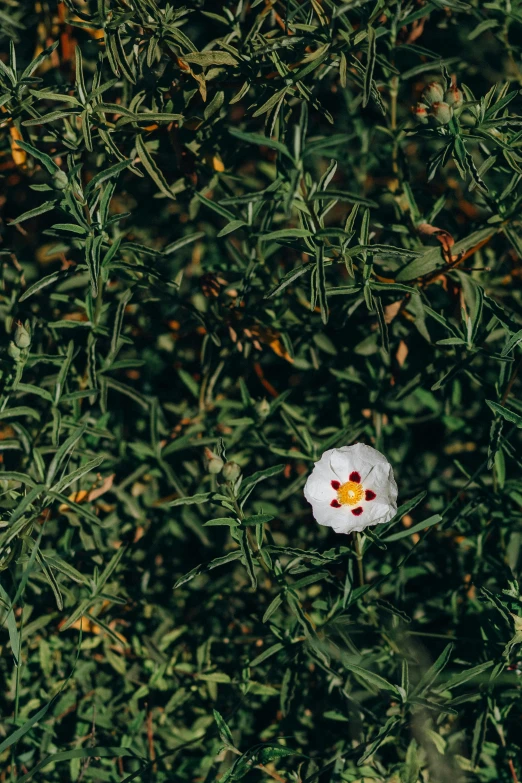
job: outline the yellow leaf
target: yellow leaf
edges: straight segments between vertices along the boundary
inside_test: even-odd
[[[81,503],[87,499],[88,493],[86,490],[81,490],[68,496],[68,500],[77,503]],[[62,503],[59,507],[59,512],[64,513],[70,510],[70,505],[69,507],[66,503]]]
[[[22,166],[25,164],[27,155],[25,151],[17,145],[17,141],[23,139],[22,135],[16,126],[11,125],[9,129],[11,145],[11,152],[13,159],[14,163],[18,166]]]

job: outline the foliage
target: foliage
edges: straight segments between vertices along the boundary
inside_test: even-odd
[[[1,482],[0,577],[2,705],[0,781],[94,781],[390,781],[515,781],[522,775],[518,667],[522,614],[519,586],[522,508],[519,380],[522,334],[521,270],[522,2],[455,0],[187,0],[184,5],[146,0],[67,0],[63,3],[14,1],[2,5],[0,71],[2,222]],[[301,488],[322,451],[361,440],[383,451],[395,467],[401,506],[395,519],[351,541],[315,524]],[[463,98],[422,109],[422,90],[432,81]]]

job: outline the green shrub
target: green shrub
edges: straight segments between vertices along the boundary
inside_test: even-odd
[[[144,0],[68,0],[64,3],[10,1],[0,11],[0,172],[3,178],[1,407],[0,420],[2,676],[1,781],[291,781],[304,783],[513,781],[522,774],[518,661],[522,622],[519,586],[522,507],[519,380],[522,334],[521,267],[522,3],[449,0],[187,0],[183,6]],[[349,537],[317,524],[303,495],[304,482],[324,450],[358,442],[373,445],[391,460],[399,488],[399,509],[393,520]]]

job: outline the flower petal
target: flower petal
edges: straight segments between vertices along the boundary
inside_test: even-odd
[[[379,463],[390,465],[388,461],[384,455],[376,449],[363,443],[358,443],[351,446],[342,448],[346,450],[350,450],[350,456],[353,462],[362,461],[373,465]]]
[[[332,488],[331,483],[336,477],[330,468],[318,462],[315,466],[306,483],[304,489],[305,498],[312,504],[314,500],[319,501],[331,500],[336,497],[336,491]]]
[[[319,501],[312,504],[313,516],[320,525],[325,526],[332,527],[335,532],[343,532],[347,522],[347,517],[346,508],[342,506],[339,508],[332,507],[328,502]]]
[[[347,446],[336,449],[327,450],[322,456],[321,460],[316,464],[321,464],[323,460],[327,459],[332,470],[343,483],[349,480],[350,473],[354,471],[358,472],[363,483],[370,470],[377,464],[390,465],[385,457],[377,450],[365,444],[358,443],[351,446]]]
[[[373,502],[388,504],[396,504],[397,496],[398,492],[392,469],[389,464],[384,465],[379,463],[373,466],[371,470],[366,477],[364,484],[365,490],[370,490],[374,492],[376,496]]]
[[[385,523],[392,519],[395,514],[396,508],[388,504],[380,504],[375,502],[364,504],[364,521],[367,525],[365,526]]]
[[[342,484],[348,481],[350,473],[354,470],[355,466],[348,453],[346,452],[345,448],[341,449],[332,449],[329,460],[330,468]]]

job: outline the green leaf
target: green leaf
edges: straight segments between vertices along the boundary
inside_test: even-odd
[[[65,279],[71,276],[72,272],[69,270],[58,270],[39,279],[34,283],[18,298],[21,303],[39,291],[51,284]]]
[[[335,189],[330,189],[323,192],[318,192],[312,195],[310,199],[311,201],[320,200],[331,200],[346,201],[350,203],[363,205],[364,206],[377,208],[378,204],[373,200],[364,197],[350,191]]]
[[[50,156],[40,151],[32,145],[22,140],[17,140],[17,146],[30,154],[42,163],[47,170],[52,176],[60,172],[59,166],[54,162]]]
[[[235,217],[233,213],[225,208],[220,204],[212,200],[207,198],[200,193],[197,193],[196,196],[200,202],[207,206],[208,208],[230,221],[234,221]]]
[[[441,684],[433,689],[435,692],[439,691],[450,690],[453,688],[458,687],[484,673],[494,665],[494,661],[490,660],[450,676],[447,679],[441,678]]]
[[[409,513],[425,499],[427,495],[427,491],[423,490],[415,496],[409,500],[399,506],[397,511],[395,515],[389,523],[388,522],[387,528],[391,527],[395,524],[402,519],[402,517]]]
[[[218,232],[217,236],[220,237],[225,236],[233,232],[246,225],[245,221],[239,219],[237,220],[233,220],[228,223],[225,227]]]
[[[478,765],[482,751],[483,745],[485,739],[488,719],[488,708],[482,710],[476,720],[473,732],[472,744],[471,761],[474,768]]]
[[[52,229],[74,233],[83,236],[85,236],[87,232],[85,228],[76,224],[68,223],[60,223],[56,224],[53,224]]]
[[[260,134],[250,133],[239,131],[234,128],[230,128],[229,132],[232,136],[248,143],[255,144],[259,146],[264,146],[275,150],[292,159],[292,157],[286,146],[282,143],[276,140],[264,136]]]
[[[522,416],[519,415],[499,404],[493,401],[487,400],[486,399],[486,403],[495,414],[514,424],[519,428],[522,428]]]
[[[235,747],[232,735],[230,729],[221,715],[217,710],[213,710],[214,718],[218,727],[219,733],[222,740],[225,744],[231,747]]]
[[[381,728],[375,738],[357,762],[358,766],[364,764],[381,746],[394,730],[398,729],[400,724],[400,719],[396,716],[391,716]]]
[[[287,273],[280,282],[270,291],[266,295],[266,299],[271,298],[279,294],[293,282],[305,274],[310,272],[313,268],[312,264],[308,265],[302,265]]]
[[[382,540],[386,542],[396,541],[408,537],[425,529],[435,525],[442,521],[442,516],[439,514],[435,514],[425,520],[414,525],[399,532],[385,537]]]
[[[241,549],[242,561],[245,566],[251,582],[252,587],[255,589],[257,585],[257,579],[254,566],[253,555],[247,533],[247,529],[241,528],[239,534],[239,541]]]
[[[183,59],[187,62],[196,64],[202,67],[215,66],[220,66],[229,65],[234,66],[238,64],[238,57],[233,56],[231,53],[222,51],[206,51],[202,52],[194,52],[183,55]]]
[[[278,594],[272,601],[263,616],[262,621],[264,623],[268,622],[270,618],[281,606],[283,602],[283,598],[281,594]]]
[[[353,664],[344,659],[342,662],[344,668],[356,675],[365,682],[379,690],[384,690],[389,691],[399,696],[399,692],[396,686],[389,682],[379,675],[355,664]]]
[[[187,245],[197,241],[205,236],[205,232],[201,231],[181,238],[173,242],[168,244],[161,252],[165,255],[169,255],[175,253],[183,247]]]
[[[366,107],[369,102],[371,96],[373,84],[373,75],[376,59],[376,36],[374,28],[369,25],[367,29],[368,41],[367,58],[364,76],[363,95],[363,107]]]
[[[251,491],[252,488],[261,481],[262,481],[277,475],[285,469],[285,464],[279,464],[257,472],[245,477],[242,482],[240,490],[240,497],[244,497],[247,491]]]
[[[155,183],[160,191],[169,198],[175,200],[176,196],[171,190],[163,174],[153,159],[144,142],[141,136],[136,136],[136,149],[142,163],[148,174]]]
[[[89,579],[75,568],[69,563],[65,561],[57,555],[52,555],[45,553],[45,559],[48,565],[63,574],[76,583],[88,585],[89,583]]]
[[[77,429],[67,439],[56,452],[50,464],[47,473],[46,482],[49,488],[56,474],[63,462],[72,452],[79,441],[83,436],[85,432],[86,426],[84,425]]]
[[[128,548],[124,545],[118,549],[109,562],[100,576],[96,583],[96,591],[99,593],[103,588],[117,568],[119,563]]]
[[[442,255],[441,248],[438,246],[429,249],[402,268],[396,276],[396,281],[406,281],[415,279],[439,270],[443,270],[447,265]],[[480,245],[488,240],[496,233],[498,229],[491,227],[487,227],[471,234],[458,242],[450,249],[453,256],[465,253],[475,247]]]
[[[54,209],[56,205],[56,201],[47,201],[39,206],[29,210],[13,220],[7,225],[11,226],[19,224],[27,220],[45,213],[50,211]]]
[[[40,416],[39,412],[34,409],[27,406],[19,406],[8,409],[9,408],[0,412],[0,421],[8,420],[14,418],[21,416],[25,416],[36,420],[40,420]]]
[[[135,752],[131,749],[126,747],[95,746],[93,747],[87,747],[54,753],[42,759],[28,772],[18,779],[17,783],[27,783],[39,771],[50,764],[57,764],[63,761],[70,761],[75,759],[122,758],[129,757],[135,759],[139,758]]]
[[[51,122],[68,117],[79,115],[78,112],[73,110],[58,110],[31,120],[24,120],[22,123],[23,126],[29,127],[42,125]]]
[[[21,78],[22,80],[30,77],[40,66],[44,61],[48,57],[52,54],[59,45],[59,41],[55,41],[49,46],[38,54],[22,73]]]
[[[284,643],[278,642],[262,652],[262,653],[254,658],[250,663],[250,667],[254,667],[262,663],[266,660],[274,655],[284,649]]]
[[[8,594],[0,583],[0,597],[5,605],[6,612],[6,616],[2,624],[6,622],[11,648],[11,652],[16,666],[19,666],[19,657],[21,649],[21,640],[16,621],[15,611]]]
[[[425,693],[448,663],[454,648],[453,643],[449,643],[431,667],[427,670],[411,693],[411,699],[415,698]]]
[[[85,475],[94,470],[102,464],[104,460],[104,457],[95,457],[63,478],[53,486],[51,487],[51,491],[57,493],[62,493],[73,483],[80,480]]]
[[[274,515],[270,514],[264,514],[260,513],[243,518],[242,524],[247,526],[251,526],[260,525],[271,521],[274,519]]]
[[[501,355],[502,357],[507,356],[517,347],[522,340],[522,329],[511,335],[511,336],[507,342],[502,350]]]
[[[235,527],[239,525],[239,523],[237,519],[229,517],[221,517],[219,518],[215,518],[208,521],[203,524],[204,527],[213,526],[224,526]]]
[[[201,564],[197,566],[189,572],[177,580],[173,588],[176,589],[190,581],[199,575],[220,567],[241,558],[242,552],[237,550],[228,553],[227,555],[215,559],[206,564]]]
[[[278,759],[294,755],[300,755],[298,752],[290,748],[282,746],[273,745],[271,746],[264,746],[260,751],[258,757],[260,764],[267,764],[277,759]]]
[[[322,323],[327,324],[329,315],[328,306],[326,288],[325,263],[324,254],[324,247],[322,243],[317,247],[316,258],[316,273],[315,278],[317,281],[318,297]]]
[[[207,503],[210,499],[213,493],[207,492],[197,494],[190,497],[182,497],[166,503],[161,504],[161,507],[166,508],[174,507],[182,505],[189,505]]]
[[[272,95],[253,113],[253,117],[261,116],[265,114],[271,110],[278,102],[282,101],[288,92],[290,88],[285,86],[283,89],[279,90]]]
[[[37,486],[34,480],[25,474],[17,471],[0,471],[0,481],[18,481],[29,486],[33,487]]]
[[[133,164],[132,160],[125,160],[119,162],[108,168],[97,173],[89,183],[86,192],[91,193],[104,182],[116,178],[118,174]]]

